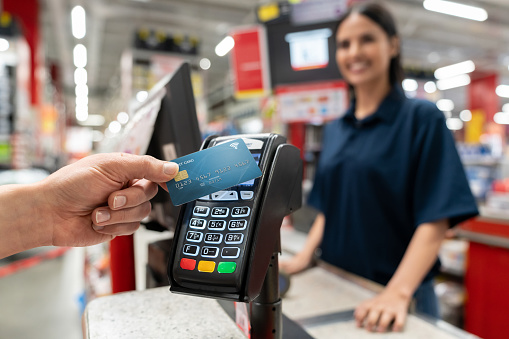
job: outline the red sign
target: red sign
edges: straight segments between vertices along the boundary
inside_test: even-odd
[[[268,89],[268,64],[266,56],[266,48],[265,37],[263,27],[258,26],[235,29],[231,34],[234,40],[235,44],[231,54],[231,60],[232,70],[234,77],[234,92],[236,98],[245,98],[265,95]]]

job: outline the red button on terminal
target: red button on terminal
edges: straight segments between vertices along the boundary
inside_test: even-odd
[[[184,258],[182,258],[180,262],[180,266],[182,269],[189,270],[194,270],[196,265],[196,260],[192,259]]]

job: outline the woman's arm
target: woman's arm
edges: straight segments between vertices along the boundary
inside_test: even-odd
[[[447,230],[450,227],[447,218],[436,222],[421,224],[415,232],[399,266],[383,292],[374,298],[366,301],[361,304],[356,308],[355,315],[356,320],[359,327],[364,325],[369,331],[376,331],[383,332],[387,330],[390,323],[394,320],[393,331],[401,331],[405,323],[408,307],[414,293],[436,260],[440,246]]]
[[[281,261],[279,266],[281,270],[289,274],[293,274],[298,273],[304,270],[311,264],[315,251],[318,247],[322,240],[325,223],[325,216],[320,212],[315,219],[306,239],[305,245],[301,251],[288,261]]]

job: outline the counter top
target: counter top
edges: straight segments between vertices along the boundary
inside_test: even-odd
[[[161,338],[186,339],[218,338],[222,339],[233,338],[244,338],[243,334],[229,317],[216,300],[204,298],[180,295],[171,293],[168,287],[163,287],[147,290],[122,293],[95,299],[87,305],[84,316],[86,339],[105,339],[116,338],[129,339],[152,338],[157,339]]]
[[[169,292],[168,287],[147,290],[123,293],[99,298],[88,304],[84,315],[86,335],[87,339],[118,338],[170,338],[174,339],[205,338],[246,338],[216,300],[175,294]],[[316,339],[343,338],[361,339],[366,338],[416,338],[452,339],[457,338],[478,338],[439,320],[434,322],[409,314],[403,333],[371,333],[356,327],[353,317],[353,310],[361,301],[371,297],[382,288],[378,285],[325,264],[321,264],[293,277],[292,275],[290,289],[283,299],[283,314],[300,325]],[[302,246],[306,236],[287,230],[282,232],[283,244],[291,244],[287,247],[294,250]]]

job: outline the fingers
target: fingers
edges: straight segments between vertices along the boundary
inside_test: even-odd
[[[356,309],[354,313],[354,315],[356,322],[357,327],[363,327],[365,319],[368,313],[369,309],[365,304],[360,304]]]
[[[113,210],[108,207],[100,207],[94,210],[92,214],[92,220],[94,225],[94,229],[99,232],[115,235],[126,234],[132,234],[139,226],[139,222],[143,219],[148,216],[151,210],[151,203],[147,201],[139,205],[131,208],[125,208],[118,210]],[[127,233],[121,231],[122,227],[126,227]]]
[[[147,155],[141,156],[125,153],[118,153],[114,154],[99,154],[94,156],[96,158],[89,160],[94,162],[101,171],[108,174],[114,180],[120,182],[125,182],[134,179],[140,179],[144,178],[157,183],[163,183],[172,180],[178,172],[178,166],[176,163],[159,160]]]
[[[142,204],[153,198],[157,194],[158,190],[158,186],[154,183],[145,179],[142,179],[135,182],[132,186],[122,190],[111,193],[108,199],[108,206],[113,210],[117,210],[127,208],[131,208]]]
[[[403,331],[404,326],[406,321],[406,318],[407,314],[398,312],[396,315],[395,320],[393,326],[393,331],[395,331],[399,332]]]
[[[103,227],[102,229],[98,226],[94,225],[94,229],[97,233],[106,234],[113,236],[131,235],[132,234],[137,231],[140,226],[140,222],[135,222],[131,223],[128,223],[111,225],[107,226],[100,226]]]
[[[393,313],[386,310],[382,314],[379,319],[378,324],[379,325],[375,325],[376,330],[379,332],[386,332],[388,329],[395,316]]]

